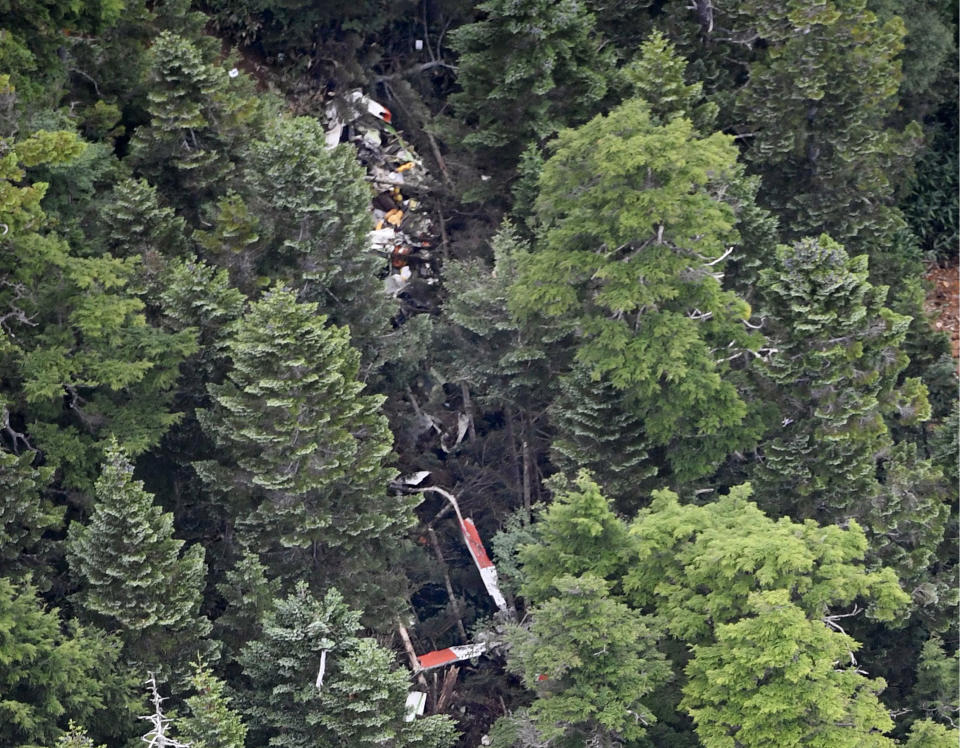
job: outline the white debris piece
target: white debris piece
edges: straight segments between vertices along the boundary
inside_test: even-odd
[[[409,722],[414,721],[415,717],[423,715],[425,710],[426,698],[426,693],[419,691],[410,691],[407,696],[405,707],[404,721]]]

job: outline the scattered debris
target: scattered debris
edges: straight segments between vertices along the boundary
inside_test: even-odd
[[[384,291],[398,301],[401,311],[393,321],[396,326],[415,313],[438,313],[437,290],[439,271],[432,248],[437,244],[432,219],[422,211],[423,200],[435,186],[425,169],[422,161],[391,125],[392,115],[389,110],[357,89],[330,101],[326,109],[326,147],[333,148],[343,141],[355,145],[358,160],[364,167],[373,192],[370,211],[376,228],[369,233],[370,249],[386,260]]]
[[[947,332],[950,336],[952,353],[955,359],[960,358],[960,278],[958,265],[953,263],[946,267],[935,265],[929,267],[926,278],[932,287],[926,298],[925,307],[931,318],[934,329]]]
[[[318,692],[322,691],[322,688],[326,665],[326,658],[328,650],[324,649],[321,653],[320,665],[315,684]]]

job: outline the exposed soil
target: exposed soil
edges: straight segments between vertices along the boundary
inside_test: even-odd
[[[926,300],[926,309],[931,316],[934,329],[946,331],[949,335],[954,358],[960,359],[960,268],[954,263],[947,267],[931,266],[925,276],[932,286]]]

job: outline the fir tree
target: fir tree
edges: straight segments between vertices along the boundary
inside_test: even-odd
[[[360,356],[351,346],[346,329],[328,325],[314,303],[298,303],[293,292],[279,285],[267,293],[231,329],[224,349],[233,364],[223,384],[210,384],[211,408],[197,412],[201,425],[221,450],[221,460],[196,463],[196,469],[212,493],[224,496],[255,550],[275,568],[333,568],[334,558],[320,555],[335,548],[342,565],[366,543],[395,535],[413,522],[411,507],[416,499],[387,496],[387,485],[396,473],[386,466],[392,440],[387,421],[379,412],[382,397],[362,394],[363,384],[357,380]]]
[[[788,7],[765,0],[743,0],[727,11],[726,26],[741,35],[763,39],[764,50],[750,65],[749,80],[737,93],[736,116],[742,131],[751,133],[747,157],[764,175],[763,201],[778,214],[789,239],[825,232],[859,252],[869,252],[875,271],[882,269],[881,258],[892,255],[895,236],[906,224],[893,205],[893,198],[919,142],[919,128],[913,124],[901,133],[887,127],[885,121],[895,109],[902,70],[897,55],[903,49],[904,23],[895,15],[881,22],[863,0],[839,0],[827,2],[804,0]]]
[[[57,609],[46,611],[34,588],[28,584],[19,585],[0,577],[0,694],[0,743],[6,746],[26,748],[53,742],[61,735],[70,718],[84,724],[100,710],[114,709],[114,721],[122,721],[123,715],[118,705],[107,697],[117,677],[110,672],[115,666],[116,652],[109,641],[102,641],[94,634],[73,624],[62,625]]]
[[[246,551],[237,560],[233,567],[225,572],[224,581],[215,586],[225,602],[225,610],[214,622],[214,635],[217,640],[223,642],[229,658],[234,659],[244,644],[257,638],[261,634],[260,621],[271,608],[280,588],[280,579],[268,579],[266,568],[255,554]]]
[[[781,425],[763,445],[763,459],[754,476],[760,503],[774,512],[829,521],[858,518],[873,536],[872,548],[910,580],[932,556],[942,536],[947,513],[935,470],[905,445],[894,449],[884,483],[877,481],[878,457],[892,449],[892,439],[883,414],[896,412],[903,423],[917,423],[930,416],[924,386],[912,378],[898,384],[898,376],[908,362],[900,349],[910,320],[883,306],[887,288],[873,286],[867,279],[867,257],[849,258],[842,247],[825,235],[779,248],[775,265],[761,272],[765,309],[773,319],[771,333],[777,351],[762,372],[776,387],[767,390],[780,407]]]
[[[260,125],[261,109],[245,76],[229,77],[225,68],[212,64],[202,48],[177,34],[164,30],[155,40],[150,49],[150,77],[147,97],[150,125],[137,130],[131,145],[131,159],[170,202],[185,211],[186,216],[196,217],[198,204],[225,193],[226,181],[234,172],[241,153]]]
[[[210,651],[210,644],[204,640],[211,628],[209,621],[200,614],[200,607],[205,573],[203,548],[196,544],[181,554],[183,542],[173,538],[173,517],[153,503],[153,496],[145,491],[141,482],[132,480],[133,466],[115,442],[109,446],[96,487],[97,501],[88,523],[83,525],[76,521],[70,525],[67,548],[71,571],[82,586],[76,602],[87,617],[104,623],[119,633],[124,642],[126,656],[141,668],[168,674],[182,670],[198,650]]]
[[[387,299],[377,278],[382,262],[369,250],[367,234],[373,227],[369,211],[370,193],[354,151],[350,147],[326,149],[324,129],[315,118],[279,118],[269,126],[264,139],[253,143],[245,181],[251,191],[250,210],[259,220],[264,256],[260,273],[283,280],[297,289],[301,300],[316,302],[334,323],[350,327],[351,335],[366,354],[375,343],[374,338],[385,330],[389,321]]]
[[[177,730],[181,739],[190,744],[191,748],[244,748],[247,729],[238,714],[231,709],[224,691],[225,683],[214,675],[208,666],[199,661],[194,664],[190,684],[193,695],[186,698],[186,714],[177,720]]]
[[[539,694],[528,712],[545,741],[555,741],[561,745],[615,745],[619,740],[637,741],[656,719],[643,699],[670,677],[670,668],[656,646],[660,634],[656,623],[607,595],[607,583],[591,574],[581,576],[559,575],[553,579],[554,594],[527,611],[532,620],[529,630],[517,626],[510,635],[509,669],[519,674],[527,687]]]
[[[649,442],[644,431],[643,420],[632,411],[631,404],[622,393],[605,381],[595,381],[580,367],[576,367],[560,381],[560,395],[550,406],[550,419],[556,433],[551,442],[552,461],[563,471],[570,474],[580,468],[588,469],[602,486],[606,495],[618,501],[618,505],[625,510],[635,506],[646,481],[657,473],[657,467],[651,464],[648,451]]]
[[[245,646],[239,659],[251,686],[244,694],[245,711],[258,738],[280,748],[335,747],[346,745],[422,746],[426,748],[444,748],[453,744],[455,734],[447,716],[433,716],[407,725],[403,720],[408,681],[407,674],[394,668],[392,658],[372,640],[357,637],[360,614],[347,607],[338,591],[330,589],[322,599],[313,598],[302,581],[291,596],[277,601],[274,610],[263,619],[263,635]],[[322,661],[324,673],[321,685],[317,684]]]
[[[565,0],[559,3],[540,0],[489,0],[476,6],[483,19],[461,26],[452,33],[450,43],[459,56],[457,80],[462,90],[451,97],[458,118],[467,125],[468,133],[462,140],[467,147],[484,152],[498,172],[514,164],[528,141],[545,139],[563,127],[582,123],[605,96],[614,61],[594,31],[594,19],[579,0]]]
[[[104,231],[108,252],[118,257],[159,255],[163,257],[172,257],[181,254],[186,247],[185,224],[183,219],[176,216],[172,209],[161,205],[155,188],[145,180],[128,178],[117,182],[114,186],[112,195],[103,212]]]
[[[853,654],[860,645],[844,633],[832,631],[819,621],[811,621],[801,608],[791,602],[787,589],[750,593],[747,609],[754,615],[716,627],[716,644],[694,646],[681,705],[691,713],[697,725],[697,733],[706,748],[718,748],[732,743],[747,748],[766,746],[836,745],[851,748],[892,748],[896,743],[880,734],[892,730],[893,722],[877,695],[886,685],[882,679],[868,679],[861,673]]]

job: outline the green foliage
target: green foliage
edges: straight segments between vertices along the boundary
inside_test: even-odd
[[[650,507],[639,512],[630,529],[635,556],[623,582],[628,597],[637,607],[653,607],[666,618],[668,632],[688,642],[710,641],[717,625],[733,622],[752,613],[750,593],[787,590],[790,602],[816,621],[838,607],[865,601],[867,615],[881,621],[894,620],[910,602],[890,569],[867,571],[862,561],[868,546],[863,530],[853,521],[847,530],[830,524],[822,527],[809,519],[800,525],[786,518],[773,521],[749,500],[750,486],[735,486],[729,494],[706,506],[681,505],[671,491],[656,491]]]
[[[108,251],[116,257],[159,255],[163,257],[173,257],[183,253],[186,245],[184,220],[176,216],[172,208],[161,206],[156,189],[143,179],[124,179],[115,184],[111,198],[104,212],[103,219]]]
[[[137,129],[131,144],[131,160],[172,205],[179,207],[189,216],[196,216],[198,204],[224,194],[227,179],[232,175],[244,150],[261,125],[262,107],[254,97],[250,81],[244,76],[229,78],[226,69],[209,61],[211,56],[195,43],[174,33],[165,31],[159,34],[149,51],[149,88],[147,96],[151,125]]]
[[[938,722],[954,725],[956,716],[960,709],[960,675],[958,675],[958,655],[955,650],[952,655],[945,651],[942,638],[933,634],[923,644],[916,667],[916,681],[913,696],[920,713]]]
[[[373,640],[357,637],[360,614],[348,608],[339,592],[331,588],[321,600],[313,597],[301,581],[293,594],[277,602],[274,610],[263,619],[263,635],[245,646],[239,659],[251,686],[243,695],[244,707],[256,738],[278,748],[337,747],[344,745],[384,745],[441,748],[452,745],[455,737],[452,723],[445,716],[433,716],[407,725],[403,720],[408,681],[407,673],[394,667],[393,658]],[[315,684],[324,651],[326,660],[322,689]]]
[[[562,576],[578,577],[588,574],[616,586],[628,567],[630,542],[626,526],[613,512],[609,501],[586,471],[580,471],[574,484],[561,477],[552,478],[554,499],[541,513],[532,528],[535,542],[519,546],[518,559],[522,569],[522,594],[531,603],[541,602],[555,594],[554,578]]]
[[[298,303],[293,292],[279,285],[268,292],[230,327],[224,349],[233,364],[223,384],[208,384],[212,407],[197,412],[202,428],[220,448],[220,460],[195,463],[198,472],[213,495],[223,496],[255,549],[273,564],[322,569],[318,551],[335,549],[341,557],[376,539],[392,537],[413,523],[412,507],[418,498],[387,496],[387,485],[396,473],[386,465],[393,440],[386,419],[378,413],[383,397],[363,394],[364,385],[358,381],[359,355],[351,346],[347,329],[329,325],[314,303]]]
[[[266,578],[266,568],[255,554],[246,551],[237,560],[233,567],[226,572],[224,581],[216,585],[216,589],[225,600],[226,609],[214,622],[214,637],[225,644],[228,657],[234,658],[244,644],[258,637],[260,633],[260,621],[271,607],[279,591],[279,580]]]
[[[930,720],[919,720],[911,726],[907,741],[903,744],[908,748],[953,748],[960,739],[960,731],[956,728],[951,729]]]
[[[642,699],[670,676],[670,668],[656,646],[659,633],[656,623],[607,595],[607,582],[590,573],[578,577],[557,574],[552,581],[553,593],[527,611],[533,621],[528,630],[517,626],[510,634],[509,668],[521,676],[525,685],[539,694],[528,712],[546,741],[555,740],[558,745],[612,745],[616,739],[636,740],[644,734],[644,727],[656,719]]]
[[[177,727],[180,738],[195,748],[244,748],[247,729],[239,715],[230,708],[228,699],[224,693],[225,683],[214,675],[208,666],[199,661],[194,664],[193,674],[190,680],[190,687],[194,694],[186,698],[186,714],[177,720]]]
[[[26,451],[19,455],[0,449],[0,484],[4,489],[3,499],[0,503],[0,575],[13,580],[21,580],[31,573],[36,577],[43,577],[45,557],[42,536],[47,530],[60,528],[64,512],[63,507],[55,507],[44,493],[53,472],[49,468],[33,466],[37,455],[35,451]]]
[[[60,164],[83,150],[74,134],[38,132],[15,144],[0,165],[0,221],[10,229],[0,240],[5,249],[0,270],[9,281],[0,291],[5,343],[0,350],[10,414],[26,419],[37,446],[45,452],[48,465],[61,469],[64,486],[88,489],[100,445],[111,433],[121,439],[129,451],[138,453],[154,445],[177,416],[168,411],[179,363],[196,348],[191,330],[169,334],[146,324],[143,301],[130,289],[138,269],[137,258],[118,259],[109,255],[87,256],[55,233],[39,204],[46,191],[45,183],[24,181],[26,164]]]
[[[618,505],[626,510],[634,505],[646,481],[657,474],[657,469],[649,460],[649,441],[645,434],[643,420],[631,409],[631,404],[622,393],[605,381],[594,381],[580,366],[560,380],[560,394],[550,406],[550,419],[556,433],[551,442],[551,459],[563,471],[569,475],[581,468],[589,470],[610,497],[618,501]]]
[[[549,325],[538,319],[534,324],[525,324],[512,318],[508,310],[510,288],[520,268],[529,258],[529,248],[511,223],[505,221],[492,240],[494,264],[490,269],[477,260],[452,261],[444,266],[444,284],[450,294],[445,306],[446,318],[454,323],[448,327],[449,360],[444,363],[451,381],[464,381],[482,394],[484,404],[496,406],[508,405],[531,408],[546,401],[558,364],[551,357],[552,349],[568,333],[563,325]]]
[[[125,644],[125,655],[143,669],[167,674],[184,669],[190,655],[211,648],[203,639],[210,631],[210,622],[199,613],[205,573],[204,549],[196,544],[180,554],[184,542],[173,538],[173,515],[153,503],[153,496],[145,491],[141,482],[132,480],[133,466],[115,441],[108,448],[96,487],[97,501],[88,523],[83,525],[76,521],[70,524],[67,548],[71,571],[82,586],[76,597],[78,605],[85,615],[118,631]]]
[[[107,748],[103,745],[95,746],[94,741],[89,737],[84,729],[77,725],[71,719],[67,732],[59,737],[53,748]]]
[[[645,40],[640,49],[640,56],[626,67],[625,75],[634,88],[634,95],[648,103],[651,113],[659,124],[664,124],[674,117],[685,117],[693,122],[701,133],[709,133],[714,127],[718,109],[716,103],[704,101],[703,84],[699,82],[687,85],[684,79],[687,63],[676,51],[675,47],[660,31],[655,31]]]
[[[112,650],[99,644],[96,637],[72,623],[68,626],[62,625],[57,610],[46,611],[32,586],[28,584],[18,585],[0,577],[0,742],[7,746],[33,746],[51,743],[60,736],[69,718],[83,722],[108,705],[103,697],[109,685],[104,683],[98,660],[108,660]]]
[[[832,631],[793,603],[788,589],[750,593],[747,603],[748,617],[716,627],[716,644],[693,646],[694,656],[686,671],[689,678],[681,705],[689,710],[697,724],[697,732],[705,748],[736,745],[745,747],[818,745],[857,748],[869,746],[892,747],[896,743],[880,734],[893,728],[893,721],[876,695],[887,686],[882,679],[868,679],[858,671],[852,654],[860,645],[844,633]]]
[[[543,167],[537,213],[544,227],[538,250],[523,260],[510,296],[511,310],[523,320],[539,315],[560,320],[580,332],[576,358],[594,380],[605,380],[630,400],[652,446],[675,442],[667,458],[682,480],[705,474],[730,451],[751,438],[748,411],[729,375],[729,353],[718,359],[718,350],[731,351],[734,358],[756,344],[741,322],[750,316],[749,305],[721,287],[717,265],[727,246],[738,240],[734,207],[723,199],[724,187],[739,172],[731,139],[719,133],[701,138],[688,120],[679,117],[657,126],[644,102],[632,101],[578,129],[561,132],[554,154]]]
[[[594,19],[579,0],[564,0],[558,3],[545,0],[488,0],[475,7],[484,17],[451,32],[449,43],[459,56],[457,81],[461,90],[450,97],[458,118],[467,125],[468,133],[462,140],[466,147],[484,152],[499,172],[515,163],[522,149],[532,140],[544,140],[562,127],[583,123],[605,95],[614,60],[594,31]]]
[[[885,119],[895,110],[902,69],[897,54],[903,49],[904,23],[896,15],[881,23],[866,7],[866,0],[806,1],[785,4],[760,0],[743,0],[731,11],[728,28],[764,39],[765,49],[750,65],[748,82],[736,93],[736,116],[742,131],[752,133],[747,157],[764,175],[763,202],[777,213],[790,238],[824,232],[877,260],[887,251],[890,240],[903,220],[893,208],[894,192],[902,181],[921,137],[918,125],[912,125],[901,132],[886,128]]]
[[[376,277],[382,261],[370,251],[367,234],[373,228],[369,205],[371,195],[354,150],[350,147],[326,148],[324,129],[314,117],[279,118],[268,128],[264,139],[252,145],[246,180],[254,195],[249,208],[259,220],[265,258],[260,271],[273,278],[281,278],[298,290],[301,299],[318,303],[334,323],[350,327],[351,335],[366,353],[374,344],[374,338],[384,332],[390,318],[386,297]]]
[[[924,388],[916,383],[897,390],[897,377],[908,362],[900,350],[910,320],[883,306],[887,289],[868,282],[867,257],[849,258],[842,246],[825,235],[778,248],[775,265],[760,272],[764,309],[773,319],[771,336],[777,351],[762,372],[777,386],[770,394],[778,403],[783,424],[764,444],[764,459],[753,478],[762,504],[790,516],[835,519],[852,516],[867,519],[865,509],[877,491],[875,456],[891,442],[883,414],[896,407],[907,422],[923,421],[930,416]],[[913,392],[910,401],[899,396],[904,392]]]

